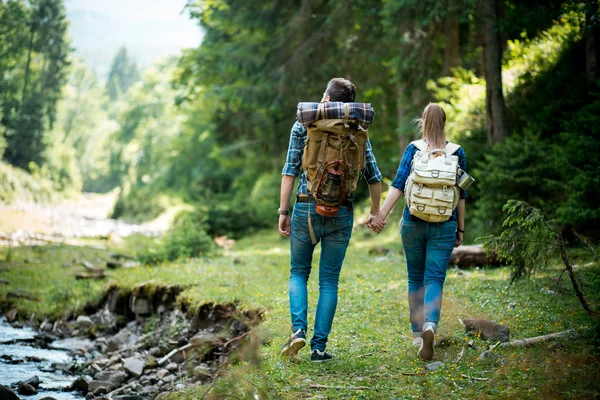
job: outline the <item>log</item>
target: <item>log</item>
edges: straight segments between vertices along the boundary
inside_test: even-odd
[[[541,336],[530,338],[518,340],[514,340],[509,342],[503,343],[499,346],[505,347],[516,346],[525,347],[529,347],[533,345],[538,343],[570,336],[576,337],[578,334],[574,329],[570,329],[570,330],[559,332]]]
[[[457,265],[458,267],[465,268],[479,266],[479,267],[486,266],[499,266],[501,264],[495,254],[490,257],[487,256],[483,249],[483,245],[477,244],[479,245],[462,245],[454,249],[449,261],[449,265]]]

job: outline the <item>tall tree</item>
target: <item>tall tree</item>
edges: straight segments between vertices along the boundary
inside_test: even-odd
[[[495,143],[504,140],[506,129],[505,104],[503,93],[502,78],[502,55],[500,42],[499,21],[499,14],[500,0],[486,0],[480,4],[483,8],[483,25],[484,37],[483,52],[484,74],[486,81],[486,119],[487,137],[489,143]]]
[[[451,75],[451,70],[459,66],[460,62],[460,37],[458,13],[459,0],[448,0],[448,13],[445,19],[445,24],[444,28],[446,40],[446,45],[444,55],[444,62],[442,74],[446,76]]]
[[[585,6],[586,17],[585,30],[586,62],[586,76],[589,89],[592,90],[597,89],[597,82],[599,78],[600,60],[599,56],[600,38],[600,17],[598,1],[594,0],[595,1],[588,1]]]
[[[123,46],[118,51],[113,60],[107,83],[107,91],[111,100],[116,100],[129,89],[130,86],[140,79],[140,75],[136,65],[135,60],[131,59],[127,52],[127,49]]]
[[[56,104],[61,96],[61,91],[66,79],[69,55],[71,50],[67,35],[68,23],[64,6],[62,0],[10,0],[0,4],[0,44],[1,56],[0,73],[3,78],[1,84],[3,117],[1,123],[5,129],[6,147],[4,158],[13,164],[22,168],[28,168],[30,162],[43,163],[43,154],[46,146],[45,132],[51,128],[56,114]]]

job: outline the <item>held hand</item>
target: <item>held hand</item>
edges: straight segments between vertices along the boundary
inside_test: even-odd
[[[457,230],[456,235],[456,240],[454,246],[454,247],[458,247],[462,244],[464,236],[464,233],[458,232]]]
[[[290,217],[289,215],[280,215],[279,218],[278,228],[281,235],[285,237],[289,237],[291,232]]]
[[[379,233],[382,231],[386,224],[386,222],[384,218],[379,214],[371,214],[365,222],[365,225],[372,229],[374,232]]]

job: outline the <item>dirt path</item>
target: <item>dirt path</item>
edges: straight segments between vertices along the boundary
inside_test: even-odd
[[[106,194],[84,193],[73,199],[69,199],[55,204],[45,205],[26,202],[19,202],[6,206],[0,205],[0,246],[7,245],[39,244],[44,241],[49,242],[75,238],[90,237],[128,236],[134,234],[158,235],[168,229],[171,215],[165,215],[144,224],[133,224],[109,217],[117,197],[117,191]]]

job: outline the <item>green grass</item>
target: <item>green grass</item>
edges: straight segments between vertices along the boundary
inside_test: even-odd
[[[127,288],[149,280],[157,283],[189,285],[178,300],[195,306],[208,302],[239,302],[243,309],[263,309],[265,320],[256,330],[262,342],[259,364],[241,357],[223,370],[213,387],[201,386],[171,395],[175,399],[197,399],[208,390],[212,398],[264,398],[301,399],[326,398],[330,399],[487,398],[593,398],[599,394],[600,369],[596,323],[584,313],[565,276],[560,286],[565,293],[554,296],[545,293],[545,289],[554,290],[561,269],[557,266],[530,280],[508,285],[508,268],[473,270],[464,275],[456,270],[448,270],[439,335],[450,339],[450,345],[436,349],[436,359],[445,363],[444,368],[423,376],[425,363],[418,361],[409,336],[406,271],[400,243],[393,226],[384,234],[375,237],[363,228],[356,228],[342,271],[338,307],[328,347],[336,356],[331,363],[316,366],[308,361],[308,350],[304,349],[295,363],[281,359],[277,354],[290,332],[287,289],[289,273],[289,242],[271,231],[241,240],[221,257],[191,260],[152,267],[140,267],[110,271],[108,281]],[[6,261],[6,249],[0,250],[0,277],[11,284],[0,287],[0,304],[5,301],[7,291],[21,288],[39,297],[41,302],[21,301],[16,306],[30,317],[34,311],[37,319],[60,316],[67,308],[81,310],[85,301],[101,296],[108,282],[78,282],[72,278],[71,259],[101,260],[107,252],[71,247],[48,247],[32,249],[12,249],[10,262]],[[503,360],[477,360],[478,355],[491,344],[465,334],[458,319],[484,317],[509,325],[512,339],[529,337],[575,328],[582,334],[581,339],[564,341],[566,348],[556,354],[547,350],[548,343],[527,349],[497,347],[494,351]],[[600,301],[598,262],[581,268],[588,300],[598,308]],[[309,334],[318,293],[318,251],[309,285]],[[391,253],[384,257],[369,255],[368,250],[375,246],[391,248]],[[313,389],[314,384],[333,386],[364,386],[370,389]],[[459,364],[452,363],[470,339],[476,344],[474,349],[467,348]],[[573,252],[575,262],[585,264],[588,254]],[[487,379],[479,381],[465,378],[461,375]]]

